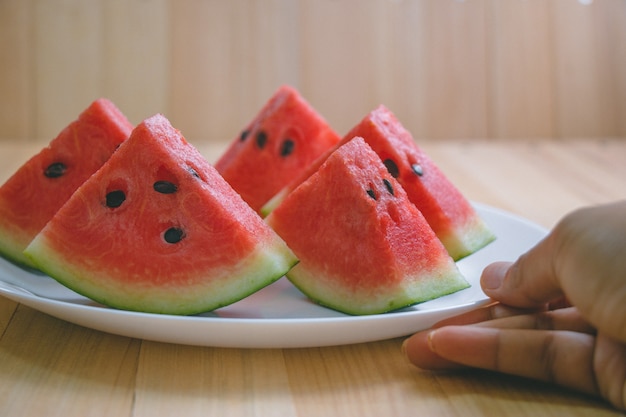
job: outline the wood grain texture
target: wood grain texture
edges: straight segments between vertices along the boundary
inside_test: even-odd
[[[35,137],[34,128],[35,124],[33,107],[34,103],[34,85],[33,40],[30,28],[33,27],[31,14],[32,4],[30,0],[23,1],[0,1],[0,139],[13,138],[25,139]]]
[[[103,334],[75,326],[69,326],[65,323],[25,307],[19,307],[12,317],[9,327],[3,332],[0,341],[0,414],[7,416],[68,416],[72,414],[81,416],[128,415],[133,402],[133,387],[140,343],[136,340]],[[69,409],[74,410],[68,414]]]
[[[615,25],[616,16],[626,16],[626,2],[595,1],[591,7],[564,0],[558,0],[552,4],[554,19],[553,23],[554,29],[556,88],[557,94],[556,119],[558,135],[563,137],[576,136],[608,136],[620,129],[626,115],[625,98],[619,96],[623,91],[624,65],[626,54],[626,31],[623,25]]]
[[[69,0],[49,1],[36,1],[33,5],[33,21],[34,77],[32,81],[35,89],[34,106],[33,110],[35,123],[33,131],[35,137],[53,137],[95,99],[101,95],[103,78],[102,29],[103,22],[100,11],[103,3],[97,0],[77,1]]]
[[[281,83],[296,86],[310,102],[342,135],[378,104],[386,104],[417,137],[433,139],[476,138],[504,139],[535,138],[615,137],[626,135],[626,3],[622,0],[599,0],[587,5],[577,0],[532,1],[514,0],[365,0],[241,0],[226,2],[219,0],[0,0],[0,139],[51,139],[93,100],[103,95],[113,100],[134,124],[160,111],[190,138],[218,141],[235,137]]]
[[[135,416],[168,416],[177,415],[181,410],[185,410],[185,415],[230,415],[238,417],[253,416],[296,416],[295,404],[283,394],[290,392],[290,383],[281,350],[249,350],[206,348],[143,342],[141,359],[137,373],[135,411]]]
[[[496,138],[553,137],[557,134],[555,125],[556,105],[554,82],[554,45],[552,39],[551,13],[550,2],[504,1],[493,0],[489,11],[490,31],[487,36],[488,58],[487,69],[490,86],[489,91],[489,135]]]

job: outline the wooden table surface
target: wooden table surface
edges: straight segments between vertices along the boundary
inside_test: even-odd
[[[75,325],[54,318],[0,296],[0,416],[58,416],[65,417],[106,416],[127,417],[186,416],[387,416],[391,415],[454,416],[494,415],[503,416],[604,416],[621,415],[602,402],[567,390],[524,379],[475,370],[435,373],[412,368],[399,352],[403,338],[346,346],[288,349],[244,349],[199,347],[160,343],[108,334]],[[626,198],[626,139],[581,140],[502,142],[471,140],[425,142],[421,145],[469,198],[521,215],[545,227],[550,227],[563,215],[576,207]],[[16,168],[39,149],[41,143],[0,142],[0,181],[4,181]],[[209,160],[214,160],[226,144],[193,142]]]

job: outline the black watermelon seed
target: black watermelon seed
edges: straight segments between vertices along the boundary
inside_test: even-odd
[[[164,236],[164,240],[168,243],[172,244],[180,242],[183,238],[184,236],[184,232],[181,228],[172,227],[165,231]]]
[[[158,181],[153,184],[153,186],[154,190],[160,193],[167,194],[171,194],[176,192],[178,187],[174,184],[168,181]]]
[[[372,190],[371,188],[367,190],[367,193],[372,199],[377,200],[376,195],[373,189]]]
[[[242,142],[246,140],[250,132],[248,131],[250,130],[245,130],[241,132],[240,137],[240,141],[242,141]]]
[[[65,172],[67,168],[65,164],[58,162],[56,162],[49,165],[44,172],[44,175],[49,178],[57,178],[62,176]]]
[[[383,162],[388,171],[394,178],[398,178],[400,173],[397,164],[391,159],[385,159]]]
[[[423,170],[422,166],[416,163],[411,165],[412,170],[416,175],[421,176],[423,175]]]
[[[106,199],[106,206],[112,208],[116,208],[120,206],[125,201],[126,197],[124,192],[120,190],[116,190],[108,193],[107,192]]]
[[[295,142],[291,139],[285,139],[282,144],[281,146],[280,155],[282,157],[286,157],[291,154],[293,153],[295,146]]]
[[[257,146],[261,149],[263,149],[265,147],[267,140],[267,134],[263,131],[259,131],[256,136],[256,140]]]
[[[386,179],[383,179],[383,182],[388,191],[391,195],[394,195],[394,192],[393,187],[390,181]]]

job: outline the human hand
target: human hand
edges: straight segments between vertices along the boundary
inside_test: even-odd
[[[465,366],[481,368],[547,381],[604,398],[617,408],[626,409],[626,201],[578,210],[565,217],[544,240],[513,263],[497,263],[486,267],[481,278],[481,285],[485,293],[498,303],[444,321],[407,339],[402,347],[410,361],[417,366],[426,369],[447,369]]]

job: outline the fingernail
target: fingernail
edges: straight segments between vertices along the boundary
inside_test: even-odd
[[[406,346],[407,346],[409,340],[408,338],[404,340],[401,346],[401,351],[404,356],[407,356],[406,352],[407,352]]]
[[[412,360],[409,354],[409,344],[411,343],[411,339],[410,337],[406,339],[402,343],[401,347],[401,351],[403,356],[407,363],[411,365],[415,365]]]
[[[431,351],[431,352],[436,353],[436,352],[434,344],[434,337],[436,332],[437,334],[437,330],[432,330],[434,331],[429,332],[427,336],[427,340],[428,346]]]

